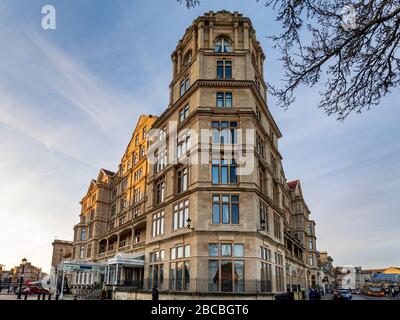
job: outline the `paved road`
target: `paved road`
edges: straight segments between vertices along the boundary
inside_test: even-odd
[[[351,300],[400,300],[399,298],[396,299],[388,297],[374,297],[363,295],[357,294],[353,294],[353,299]],[[331,294],[327,294],[321,298],[323,299],[321,300],[333,300],[333,295]]]

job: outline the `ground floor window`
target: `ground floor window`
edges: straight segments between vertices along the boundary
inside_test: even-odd
[[[272,292],[272,267],[270,263],[262,262],[260,262],[260,266],[261,278],[260,288],[261,292]]]
[[[188,261],[177,261],[179,262],[174,262],[170,263],[170,290],[177,291],[186,291],[190,290],[190,262]]]
[[[210,292],[244,292],[244,260],[228,260],[222,259],[220,260],[209,260],[209,284],[208,288]]]
[[[275,266],[276,285],[276,291],[279,292],[284,292],[284,268],[280,266]]]
[[[149,289],[156,287],[159,289],[162,289],[164,282],[164,265],[162,264],[155,264],[149,266]]]

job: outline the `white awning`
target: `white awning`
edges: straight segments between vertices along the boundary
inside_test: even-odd
[[[143,267],[144,265],[144,253],[135,254],[125,253],[122,252],[117,254],[114,257],[107,260],[107,266],[119,264],[118,265],[137,267]]]
[[[99,263],[79,262],[70,262],[64,261],[59,264],[59,269],[65,271],[82,271],[101,270],[103,269],[107,266],[103,263]]]

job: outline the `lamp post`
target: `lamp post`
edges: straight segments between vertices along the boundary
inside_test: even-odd
[[[186,221],[187,224],[187,228],[193,231],[194,229],[195,228],[191,227],[191,222],[192,222],[189,216],[188,219]]]
[[[21,299],[22,290],[22,286],[23,282],[24,272],[25,266],[27,262],[27,260],[28,259],[24,258],[22,260],[22,270],[20,279],[20,283],[18,295],[17,299]]]

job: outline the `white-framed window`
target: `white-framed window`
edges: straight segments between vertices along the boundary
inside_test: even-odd
[[[237,144],[238,142],[238,129],[239,123],[236,121],[213,121],[211,122],[212,132],[212,143],[217,145],[232,144]]]
[[[164,201],[165,191],[165,181],[162,179],[156,183],[156,204],[162,203]]]
[[[219,107],[232,107],[233,105],[233,97],[232,92],[217,92],[216,97],[216,106]]]
[[[146,137],[146,131],[147,133],[146,129],[147,130],[145,126],[143,129],[142,127],[142,139],[144,140]]]
[[[180,193],[186,191],[188,187],[188,167],[182,167],[177,170],[177,193]]]
[[[165,222],[164,211],[163,211],[153,214],[152,227],[152,236],[155,237],[159,235],[164,234],[164,224]]]
[[[219,38],[215,41],[214,52],[219,53],[228,53],[232,52],[232,48],[231,41],[225,38]]]
[[[155,170],[156,173],[161,171],[166,167],[167,161],[167,149],[160,151],[157,150],[154,155],[156,159]]]
[[[171,248],[170,255],[170,260],[173,260],[186,258],[190,258],[190,245],[181,245],[183,246],[179,246]]]
[[[84,259],[85,250],[84,246],[80,246],[79,257],[80,259]]]
[[[81,241],[85,241],[86,239],[86,228],[84,227],[82,227],[81,231],[81,235],[80,239]]]
[[[173,208],[173,229],[175,230],[183,228],[187,226],[187,221],[189,217],[189,200],[185,200],[175,204]]]
[[[140,149],[139,157],[142,158],[145,156],[145,148],[143,144],[142,146],[141,144]]]
[[[167,129],[165,125],[164,127],[159,130],[159,134],[158,138],[159,142],[163,141],[166,137],[166,133]]]
[[[152,263],[160,262],[164,261],[165,255],[165,251],[163,250],[158,250],[149,253],[149,262]]]
[[[232,77],[232,61],[220,60],[222,61],[217,61],[217,79],[231,79]]]
[[[134,203],[139,203],[137,202],[141,201],[142,197],[142,194],[141,189],[142,188],[138,187],[134,189]]]
[[[239,195],[229,195],[225,194],[219,195],[212,195],[212,224],[239,224]]]
[[[191,141],[190,130],[185,130],[185,132],[180,134],[179,135],[177,139],[177,156],[178,158],[190,151],[191,145]]]
[[[137,155],[136,151],[133,155],[133,165],[136,165],[137,161]]]

